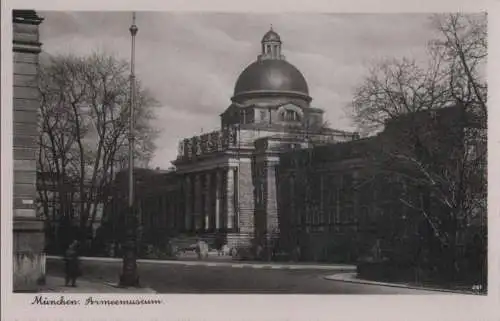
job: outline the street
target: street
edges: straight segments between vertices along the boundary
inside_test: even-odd
[[[170,293],[243,294],[375,294],[428,294],[433,292],[383,286],[348,283],[337,281],[325,280],[324,276],[333,274],[335,272],[322,270],[302,270],[258,269],[246,267],[241,268],[208,266],[190,266],[174,264],[138,263],[138,267],[142,286],[151,288],[159,293]],[[91,261],[82,261],[83,279],[105,282],[117,282],[121,269],[121,262],[113,262]],[[50,259],[47,263],[47,274],[57,276],[63,276],[63,261]]]

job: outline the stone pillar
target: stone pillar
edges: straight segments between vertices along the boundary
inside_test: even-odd
[[[215,229],[218,230],[221,228],[221,201],[222,197],[221,193],[222,189],[222,174],[218,169],[216,172],[215,193]]]
[[[352,213],[353,217],[350,219],[352,219],[357,223],[359,222],[360,210],[360,197],[359,193],[356,188],[351,188],[352,193],[353,207]],[[353,186],[357,186],[359,182],[360,176],[359,172],[358,170],[354,170],[353,175]],[[401,214],[403,217],[405,214],[403,211]],[[404,206],[401,208],[405,209],[408,207]],[[357,231],[357,224],[355,224],[355,228]]]
[[[279,235],[278,209],[277,202],[277,192],[276,171],[277,161],[269,159],[265,161],[265,194],[266,226],[266,246],[267,250],[266,252],[269,260],[271,258],[271,254],[278,239]]]
[[[212,172],[207,172],[205,175],[205,199],[204,220],[204,230],[206,231],[213,227],[212,225],[211,227],[211,219],[213,210],[212,209],[212,184],[211,180]]]
[[[277,163],[273,161],[267,161],[265,169],[266,173],[265,195],[266,209],[267,218],[266,221],[267,225],[266,228],[269,234],[274,230],[278,230],[278,211],[277,202],[276,167]]]
[[[196,174],[195,176],[194,189],[194,216],[195,230],[197,231],[201,229],[202,227],[202,195],[201,174]]]
[[[252,172],[252,162],[251,158],[240,158],[236,180],[236,193],[238,197],[237,202],[238,207],[237,212],[238,217],[236,221],[237,229],[241,243],[250,244],[252,239],[255,235],[255,219],[256,213],[254,197],[255,193],[254,178]]]
[[[235,191],[234,176],[234,168],[230,167],[226,170],[226,224],[226,228],[230,230],[234,228],[233,224],[234,220],[235,211],[234,204]]]
[[[38,58],[41,48],[39,41],[39,24],[43,21],[34,10],[13,10],[13,57],[14,61],[13,70],[13,165],[14,169],[13,182],[13,290],[17,292],[26,292],[37,291],[39,285],[45,281],[44,224],[35,210],[36,189],[36,155],[38,147],[38,112],[40,104],[40,99],[36,83],[39,69]]]
[[[192,189],[192,183],[191,179],[189,175],[187,175],[185,179],[184,185],[185,201],[185,214],[184,221],[185,225],[184,226],[187,232],[191,230],[192,222],[192,197],[191,193]]]

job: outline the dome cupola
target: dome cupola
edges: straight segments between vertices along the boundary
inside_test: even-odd
[[[261,43],[261,54],[258,55],[257,60],[244,69],[237,79],[232,100],[235,101],[242,101],[249,98],[282,97],[296,98],[310,102],[311,98],[309,94],[307,82],[301,72],[294,66],[286,61],[285,57],[282,53],[282,42],[278,33],[273,30],[271,25],[271,29],[263,36]]]
[[[282,43],[279,35],[273,30],[271,25],[271,29],[264,35],[261,42],[262,46],[262,53],[259,57],[259,59],[285,59],[285,57],[281,55],[281,45]]]

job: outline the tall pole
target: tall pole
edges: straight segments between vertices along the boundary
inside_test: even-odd
[[[133,156],[134,150],[135,137],[134,132],[134,114],[136,107],[136,92],[135,69],[135,37],[138,31],[138,29],[135,23],[136,16],[134,11],[132,19],[133,21],[131,27],[129,28],[131,35],[132,39],[131,56],[131,67],[130,84],[131,88],[130,99],[131,97],[130,106],[129,131],[129,203],[129,208],[133,208],[134,202],[134,187],[133,183],[134,155]]]
[[[132,13],[132,24],[129,29],[131,36],[132,43],[131,50],[130,99],[129,132],[129,173],[128,189],[129,187],[127,222],[126,226],[127,230],[127,237],[125,245],[123,261],[123,270],[120,279],[120,286],[139,286],[139,279],[137,271],[136,252],[136,225],[137,219],[134,207],[134,178],[133,174],[134,164],[134,146],[135,142],[134,127],[134,112],[136,108],[136,92],[135,69],[135,37],[138,31],[138,28],[135,23],[136,17],[135,12]]]

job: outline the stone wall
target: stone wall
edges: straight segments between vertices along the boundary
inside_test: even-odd
[[[36,83],[38,71],[38,56],[41,46],[39,39],[38,27],[42,20],[38,17],[34,11],[19,11],[15,10],[13,16],[13,56],[14,60],[13,89],[13,147],[14,165],[13,210],[14,217],[13,228],[13,285],[14,291],[35,291],[39,283],[44,281],[45,265],[43,222],[38,218],[35,208],[36,194],[36,159],[38,132],[38,111],[40,102]]]
[[[13,264],[13,287],[14,291],[35,291],[39,284],[43,283],[45,279],[45,254],[43,250],[44,244],[44,235],[40,228],[39,224],[28,221],[22,222],[16,220],[14,228],[13,242],[14,247]]]
[[[250,159],[243,159],[239,165],[239,208],[240,211],[239,216],[239,231],[244,234],[253,233],[254,229],[254,190],[252,174],[252,165]]]

